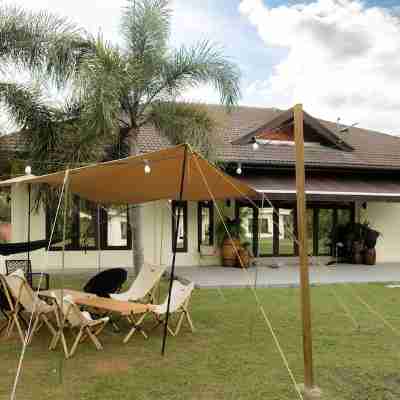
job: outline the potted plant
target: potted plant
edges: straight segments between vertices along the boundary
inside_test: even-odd
[[[224,220],[219,223],[216,228],[216,235],[218,244],[221,248],[222,262],[224,266],[234,267],[237,263],[237,258],[238,252],[240,248],[240,239],[245,235],[245,231],[242,225],[242,218],[234,218],[224,217]]]

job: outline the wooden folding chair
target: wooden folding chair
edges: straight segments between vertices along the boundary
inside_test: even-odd
[[[195,330],[189,311],[190,298],[194,288],[194,283],[185,286],[175,279],[172,286],[170,306],[170,315],[173,314],[178,317],[177,323],[174,330],[171,326],[170,320],[167,328],[169,333],[173,336],[178,335],[185,319],[193,333]],[[135,332],[141,329],[142,324],[145,318],[149,314],[155,318],[157,323],[155,327],[156,327],[164,323],[167,312],[168,302],[168,295],[163,303],[159,305],[153,305],[149,306],[149,311],[142,315],[139,320],[132,321],[133,326],[125,338],[123,343],[127,343]]]
[[[95,346],[97,350],[102,350],[103,346],[99,340],[98,336],[109,321],[109,317],[105,317],[93,320],[89,312],[80,311],[79,307],[74,303],[71,297],[67,295],[63,299],[62,311],[63,315],[63,319],[61,329],[54,338],[51,346],[52,350],[56,348],[58,342],[62,336],[62,330],[65,326],[69,326],[73,330],[77,330],[77,334],[75,338],[70,352],[66,354],[67,359],[75,354],[79,344],[89,338]],[[59,301],[60,303],[60,299],[56,298]]]
[[[147,304],[147,302],[154,303],[155,298],[154,294],[157,287],[161,278],[167,267],[166,265],[155,265],[145,262],[137,277],[132,283],[129,289],[126,292],[110,294],[110,298],[121,301],[128,301],[137,302],[144,299]]]
[[[21,327],[19,323],[20,321],[19,317],[22,312],[30,314],[33,321],[31,331],[27,340],[28,345],[32,340],[34,334],[40,330],[43,325],[47,327],[52,336],[52,340],[57,333],[49,319],[50,314],[55,315],[57,307],[48,305],[48,304],[41,300],[26,281],[22,271],[20,275],[18,272],[5,277],[4,278],[15,303],[12,322],[9,331],[11,333],[15,324],[19,331]]]
[[[19,335],[22,343],[24,342],[24,332],[21,325],[24,322],[20,314],[16,312],[15,308],[15,304],[9,290],[5,277],[2,275],[0,275],[0,307],[1,311],[5,318],[5,322],[0,329],[0,333],[4,331],[6,336],[9,337],[14,325],[16,326]]]

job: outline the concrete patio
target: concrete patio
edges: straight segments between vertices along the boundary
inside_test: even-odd
[[[299,276],[298,265],[288,265],[286,264],[277,268],[272,268],[264,265],[254,266],[245,271],[238,268],[232,268],[217,266],[179,267],[176,271],[177,276],[181,279],[195,282],[196,287],[201,288],[246,287],[250,286],[263,287],[297,287],[299,284]],[[310,268],[310,279],[312,285],[347,283],[400,282],[400,264],[394,263],[386,263],[373,266],[346,264],[341,264],[329,266],[318,266],[312,265]]]

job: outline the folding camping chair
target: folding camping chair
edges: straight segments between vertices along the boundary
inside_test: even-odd
[[[195,331],[193,323],[188,309],[191,296],[194,288],[194,284],[193,282],[185,286],[175,279],[172,285],[170,308],[170,314],[174,314],[178,316],[176,327],[172,330],[171,325],[167,327],[169,333],[173,336],[177,336],[181,328],[183,322],[185,317],[192,332]],[[167,311],[168,303],[168,295],[163,303],[159,305],[153,305],[149,307],[149,311],[144,314],[136,321],[132,322],[133,326],[130,331],[124,339],[124,343],[127,343],[135,332],[136,331],[142,331],[142,324],[147,315],[150,314],[155,318],[157,322],[156,327],[164,323]]]
[[[167,265],[153,265],[145,262],[137,277],[132,283],[129,289],[122,293],[118,293],[110,294],[110,297],[116,300],[125,301],[137,301],[148,298],[150,303],[154,303],[154,293],[162,276],[166,269]]]
[[[4,276],[0,274],[0,310],[5,318],[5,322],[0,328],[0,333],[4,331],[7,336],[9,336],[11,332],[13,326],[16,325],[22,343],[24,340],[24,333],[20,322],[24,323],[20,314],[15,312],[15,304],[10,293]]]
[[[6,275],[9,275],[20,269],[23,270],[24,274],[34,291],[38,289],[37,287],[33,286],[33,279],[36,278],[40,280],[40,290],[48,290],[50,285],[50,274],[43,272],[32,272],[31,260],[25,259],[10,259],[5,261],[6,271]]]
[[[71,349],[69,353],[66,350],[66,358],[72,357],[75,353],[79,344],[83,342],[88,338],[90,339],[95,346],[97,350],[102,350],[103,346],[99,340],[98,336],[109,321],[109,317],[105,317],[97,319],[92,319],[90,313],[85,311],[80,311],[79,307],[74,302],[71,296],[68,295],[63,298],[62,315],[63,320],[59,331],[53,340],[50,346],[51,349],[55,349],[59,340],[63,334],[62,330],[64,326],[68,326],[73,329],[77,329],[78,331]],[[55,294],[54,297],[59,304],[60,300]]]
[[[15,302],[15,306],[12,315],[13,321],[9,330],[11,334],[14,324],[18,326],[17,322],[21,312],[25,312],[32,315],[33,321],[31,332],[26,343],[30,343],[35,332],[39,331],[42,326],[45,324],[54,339],[56,332],[48,317],[51,314],[56,315],[56,307],[48,305],[48,304],[39,298],[26,281],[22,270],[19,270],[14,273],[5,277],[6,282],[10,292]]]

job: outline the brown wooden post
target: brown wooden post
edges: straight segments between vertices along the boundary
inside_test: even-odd
[[[303,109],[301,104],[294,105],[294,131],[296,155],[296,182],[297,204],[298,237],[299,245],[300,273],[301,308],[302,312],[303,334],[304,370],[304,382],[305,390],[309,392],[314,386],[312,348],[311,315],[311,309],[310,292],[308,259],[306,206],[305,189],[304,145],[304,136]]]

